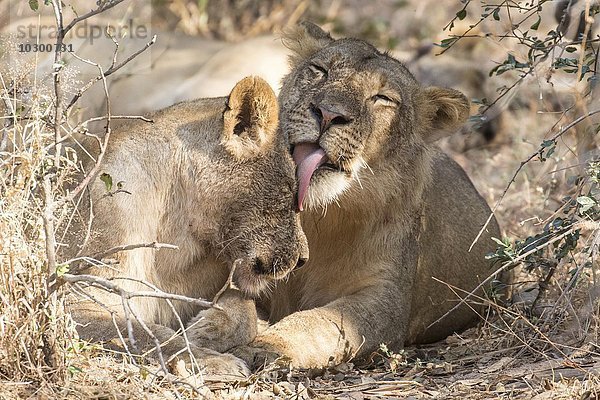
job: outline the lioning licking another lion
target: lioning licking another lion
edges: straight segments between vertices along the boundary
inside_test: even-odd
[[[130,290],[147,290],[139,281],[146,280],[164,290],[188,296],[211,298],[227,280],[228,266],[240,259],[241,267],[234,278],[246,295],[255,296],[258,314],[266,315],[270,326],[258,333],[254,304],[239,293],[223,297],[220,309],[201,310],[186,303],[174,302],[180,321],[163,299],[136,300],[132,307],[163,342],[185,324],[194,352],[210,371],[248,373],[240,359],[214,352],[229,351],[253,367],[274,356],[287,356],[296,367],[321,367],[370,354],[384,342],[392,351],[407,344],[433,342],[475,324],[478,315],[464,303],[444,318],[439,319],[460,302],[453,290],[471,291],[493,272],[484,257],[500,234],[495,218],[469,252],[471,244],[491,212],[462,169],[432,143],[459,128],[469,116],[469,102],[462,93],[448,88],[422,87],[401,63],[360,39],[335,39],[315,25],[305,22],[283,37],[292,54],[290,73],[284,78],[279,100],[279,129],[274,95],[262,80],[249,78],[239,83],[229,97],[182,103],[153,114],[154,124],[132,123],[116,133],[102,166],[117,181],[124,181],[130,194],[107,193],[102,182],[96,180],[91,188],[97,233],[86,247],[97,251],[123,244],[157,241],[179,245],[178,251],[141,249],[119,254],[119,268],[95,268],[92,273],[119,281]],[[81,303],[73,309],[83,337],[105,341],[115,335],[111,320],[115,315],[123,336],[127,336],[127,322],[118,296],[103,296],[113,316],[93,304]],[[162,347],[167,356],[176,356],[187,345],[179,335]],[[152,348],[153,340],[138,323],[133,329],[142,347]],[[301,229],[293,208],[296,188],[296,208],[301,212]],[[293,165],[288,148],[296,165],[297,189],[293,180]],[[261,290],[279,279],[271,293]],[[302,269],[291,269],[306,261]]]
[[[284,42],[293,53],[290,73],[284,78],[279,98],[281,134],[289,138],[292,154],[297,167],[298,201],[303,229],[308,239],[310,258],[304,267],[277,284],[273,294],[259,302],[272,325],[258,335],[250,346],[234,349],[233,353],[255,365],[270,354],[287,356],[296,367],[320,367],[371,354],[384,342],[393,350],[406,344],[433,342],[473,325],[477,320],[477,314],[465,304],[429,327],[460,301],[449,287],[470,291],[493,272],[484,256],[493,246],[490,236],[499,237],[499,228],[494,218],[470,252],[470,246],[492,211],[459,166],[432,143],[461,126],[469,115],[469,102],[462,93],[452,89],[421,86],[401,63],[364,41],[349,38],[336,40],[314,24],[304,23],[284,36]]]

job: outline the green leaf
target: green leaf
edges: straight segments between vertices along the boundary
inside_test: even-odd
[[[555,141],[550,139],[548,140],[544,140],[541,145],[542,149],[543,148],[549,147],[555,145]]]
[[[578,203],[582,205],[588,205],[590,204],[595,205],[596,203],[597,202],[593,199],[587,196],[580,196],[576,198],[577,203]]]
[[[80,368],[76,366],[72,365],[71,365],[67,367],[68,372],[73,376],[79,373],[83,372],[84,371]]]
[[[494,20],[499,21],[500,19],[499,13],[500,9],[499,7],[497,8],[493,11],[492,15],[494,19]]]
[[[580,196],[575,200],[581,205],[580,210],[580,212],[586,212],[597,204],[595,200],[589,197],[585,196]]]
[[[108,174],[108,173],[104,173],[100,175],[100,179],[105,185],[108,192],[110,192],[112,188],[113,183],[111,175]]]
[[[464,20],[467,15],[467,13],[466,9],[462,9],[456,13],[456,17],[460,20]]]
[[[507,247],[510,245],[499,239],[495,237],[491,237],[491,239],[499,245],[503,247]]]
[[[69,264],[58,264],[56,268],[56,275],[59,277],[63,276],[64,274],[69,272]]]
[[[449,46],[457,40],[458,40],[458,37],[450,37],[452,38],[443,39],[440,44],[434,44],[440,47],[445,48]]]
[[[32,11],[38,11],[39,6],[38,1],[39,0],[29,0],[29,5]]]
[[[577,49],[578,48],[571,46],[569,46],[565,48],[565,51],[569,53],[572,53],[576,51]]]
[[[538,15],[538,18],[536,22],[532,25],[531,25],[530,29],[535,30],[537,30],[539,27],[541,20],[541,16]]]

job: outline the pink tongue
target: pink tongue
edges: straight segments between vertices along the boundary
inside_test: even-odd
[[[297,177],[299,182],[298,189],[298,207],[299,211],[303,211],[303,203],[312,175],[317,168],[327,162],[328,160],[327,156],[322,148],[317,143],[301,143],[294,146],[293,158],[297,166]]]

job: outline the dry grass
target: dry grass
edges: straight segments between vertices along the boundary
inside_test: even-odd
[[[32,70],[31,66],[17,65],[15,69],[3,72],[0,76],[2,107],[4,111],[2,121],[3,128],[0,150],[0,284],[1,313],[0,318],[0,375],[3,381],[9,381],[17,388],[27,382],[37,386],[49,382],[54,382],[59,385],[67,379],[73,332],[69,317],[65,314],[61,297],[48,291],[47,284],[48,271],[44,225],[44,195],[42,177],[51,173],[54,179],[59,181],[68,178],[69,168],[50,172],[54,157],[46,150],[53,138],[44,121],[51,117],[53,110],[50,96],[43,90],[36,91],[37,85],[29,80]]]

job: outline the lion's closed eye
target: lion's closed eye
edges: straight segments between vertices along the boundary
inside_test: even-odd
[[[398,102],[390,97],[387,96],[383,94],[377,94],[373,96],[372,96],[371,100],[377,105],[387,107],[396,107],[398,104]]]
[[[328,76],[328,72],[326,68],[320,65],[312,63],[307,67],[317,76],[321,78],[327,78]]]

